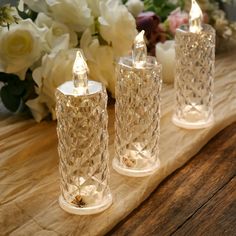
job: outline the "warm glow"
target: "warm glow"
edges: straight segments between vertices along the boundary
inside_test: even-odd
[[[144,38],[145,31],[143,29],[135,38],[133,48],[132,54],[134,67],[141,68],[146,64],[147,55],[147,51],[146,44]]]
[[[144,38],[145,31],[143,29],[135,38],[134,43],[137,44],[141,44],[145,43]]]
[[[203,15],[201,10],[199,6],[195,0],[192,0],[192,4],[191,9],[189,15],[190,16],[189,23],[189,28],[190,32],[197,33],[201,31],[202,29],[202,27],[201,27]]]
[[[88,77],[87,79],[88,68],[87,64],[81,52],[82,51],[77,51],[76,58],[73,67],[73,78],[75,89],[75,93],[78,94],[86,94],[88,89]]]

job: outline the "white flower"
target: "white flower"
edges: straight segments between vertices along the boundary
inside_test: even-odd
[[[126,4],[126,5],[128,9],[132,14],[135,17],[139,15],[144,9],[144,3],[140,0],[128,0]]]
[[[33,116],[36,121],[39,122],[45,117],[48,115],[48,110],[45,104],[41,102],[40,97],[37,97],[37,98],[30,100],[27,101],[26,104],[30,109]]]
[[[98,19],[100,26],[100,33],[103,38],[110,44],[111,44],[114,50],[116,56],[121,56],[127,54],[132,47],[133,41],[137,33],[135,20],[133,16],[129,12],[125,6],[120,4],[119,1],[113,0],[109,0],[106,2],[101,1],[100,6],[101,15]]]
[[[62,50],[55,54],[45,55],[43,58],[41,67],[38,68],[33,71],[33,78],[37,85],[36,91],[39,96],[36,99],[28,101],[27,104],[30,108],[36,120],[39,121],[43,119],[49,112],[52,113],[52,118],[56,120],[55,107],[55,92],[56,88],[65,82],[72,79],[72,70],[76,54],[77,49],[70,49],[68,50]],[[44,106],[47,107],[47,114],[45,111]]]
[[[85,29],[93,24],[93,18],[91,15],[91,11],[88,7],[86,0],[81,0],[77,1],[73,0],[46,0],[49,6],[50,15],[56,20],[65,24],[75,31],[77,32],[81,32],[85,30]]]
[[[20,21],[18,24],[12,24],[9,31],[7,28],[3,28],[0,32],[0,71],[17,74],[22,80],[25,78],[25,74],[28,68],[41,57],[41,53],[43,49],[43,43],[41,38],[44,33],[44,29],[40,29],[29,19]]]
[[[57,52],[62,49],[67,49],[70,47],[75,47],[78,43],[78,41],[77,34],[65,25],[59,22],[53,21],[53,19],[43,13],[39,13],[35,21],[36,25],[40,27],[45,27],[48,29],[46,34],[45,35],[45,40],[47,43],[51,51],[56,52]]]
[[[88,5],[92,12],[92,14],[95,18],[96,17],[100,16],[100,2],[103,1],[107,1],[105,0],[87,0]]]
[[[115,95],[115,72],[114,59],[114,55],[113,51],[111,47],[106,45],[100,45],[98,39],[92,39],[91,32],[87,29],[82,36],[80,44],[86,58],[87,59],[87,63],[89,67],[89,75],[92,80],[94,80],[102,82],[108,89],[112,94],[114,98]]]
[[[22,1],[31,9],[36,12],[42,12],[47,13],[48,11],[48,9],[47,0],[20,0],[20,1],[19,5],[22,6]]]

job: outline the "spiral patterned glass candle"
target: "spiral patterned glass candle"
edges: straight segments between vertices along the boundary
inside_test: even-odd
[[[108,184],[109,177],[108,162],[108,133],[107,128],[108,118],[106,109],[107,105],[107,97],[106,90],[101,83],[93,81],[88,81],[88,88],[86,94],[82,95],[75,95],[74,86],[72,81],[65,83],[58,88],[56,92],[56,96],[57,104],[56,109],[58,122],[57,131],[59,141],[58,145],[58,149],[60,160],[59,166],[61,185],[61,195],[59,199],[60,206],[65,210],[71,213],[83,215],[88,214],[94,214],[102,211],[109,207],[112,201],[110,190]]]
[[[115,126],[116,130],[115,143],[115,157],[113,160],[113,168],[119,173],[130,176],[144,176],[152,174],[159,166],[159,157],[158,159],[159,147],[160,121],[160,101],[161,79],[161,67],[154,57],[147,57],[145,65],[138,67],[133,66],[133,61],[131,57],[122,57],[117,67],[116,100],[115,113],[116,111],[116,122]]]
[[[175,81],[176,99],[175,110],[173,118],[173,123],[180,127],[192,129],[204,128],[212,125],[214,120],[213,115],[213,85],[214,75],[215,53],[215,30],[209,25],[202,25],[201,31],[197,33],[189,32],[189,26],[183,24],[176,32],[175,40],[176,42],[176,68]]]

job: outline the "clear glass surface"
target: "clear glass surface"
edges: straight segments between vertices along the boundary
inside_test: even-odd
[[[121,174],[132,176],[144,176],[152,174],[159,166],[159,157],[158,159],[159,149],[160,121],[160,101],[161,79],[161,67],[153,57],[147,57],[147,61],[144,67],[134,68],[131,56],[122,58],[117,66],[116,99],[115,111],[116,115],[116,119],[115,128],[116,132],[115,141],[115,157],[113,160],[113,168]]]
[[[215,31],[210,25],[203,25],[202,31],[198,33],[190,33],[187,25],[184,25],[176,31],[176,65],[175,84],[176,98],[174,115],[172,120],[176,125],[184,128],[195,129],[209,127],[213,122],[213,85],[214,75],[215,53]]]
[[[107,107],[107,96],[105,88],[98,83],[93,81],[89,81],[89,88],[90,94],[78,96],[73,94],[73,82],[67,82],[58,88],[56,95],[57,104],[56,109],[58,122],[57,126],[58,142],[58,149],[60,160],[59,165],[61,196],[59,202],[62,208],[70,213],[79,214],[90,214],[97,213],[107,208],[111,203],[111,196],[108,184],[109,179],[108,160],[108,134],[107,127],[108,119],[106,107]]]

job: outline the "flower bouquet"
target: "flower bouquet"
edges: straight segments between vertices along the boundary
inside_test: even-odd
[[[174,38],[176,29],[181,25],[188,22],[188,10],[190,6],[190,1],[178,0],[122,0],[20,0],[16,8],[9,5],[0,6],[0,79],[1,99],[6,108],[13,112],[29,110],[37,122],[51,115],[51,119],[56,119],[55,110],[55,89],[64,82],[72,79],[72,68],[77,49],[82,49],[88,65],[90,78],[104,83],[111,95],[115,97],[115,61],[120,57],[130,53],[133,41],[138,31],[145,30],[145,34],[149,53],[155,55],[155,43]],[[204,21],[214,26],[221,46],[222,40],[236,41],[236,23],[228,20],[224,11],[220,9],[221,2],[209,0],[198,0],[204,15]]]
[[[72,67],[78,47],[82,49],[85,55],[89,68],[89,75],[91,79],[100,81],[104,83],[112,96],[114,96],[115,74],[115,59],[128,53],[132,46],[133,40],[137,32],[134,18],[125,5],[119,1],[113,0],[106,1],[94,0],[82,0],[78,1],[70,0],[25,0],[19,2],[18,11],[14,8],[7,6],[1,8],[4,12],[1,22],[0,35],[0,81],[3,83],[1,89],[1,98],[4,105],[10,110],[14,112],[23,108],[29,108],[36,121],[40,121],[49,114],[51,114],[52,119],[56,119],[55,112],[55,100],[54,91],[59,85],[72,78]]]

